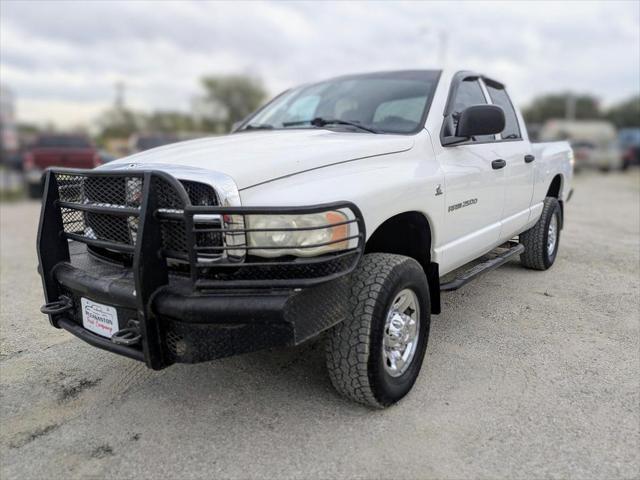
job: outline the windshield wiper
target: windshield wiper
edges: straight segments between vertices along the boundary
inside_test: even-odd
[[[372,133],[380,133],[379,131],[374,129],[370,127],[366,127],[355,122],[338,119],[325,119],[321,117],[318,117],[311,120],[298,121],[292,122],[283,122],[282,126],[286,127],[305,124],[309,124],[318,127],[322,127],[330,125],[345,125],[354,127]]]
[[[273,125],[267,124],[248,124],[242,129],[245,130],[262,130],[273,129],[274,127]]]

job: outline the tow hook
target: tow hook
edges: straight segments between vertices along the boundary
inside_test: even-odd
[[[68,297],[64,296],[60,296],[57,301],[47,303],[40,308],[41,313],[49,315],[54,315],[62,313],[73,309],[73,301]]]
[[[114,333],[111,338],[112,342],[119,345],[129,346],[134,345],[140,342],[141,338],[141,333],[139,329],[139,322],[134,320],[129,320],[128,327]]]

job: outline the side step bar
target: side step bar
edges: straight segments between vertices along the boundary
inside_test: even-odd
[[[477,265],[462,273],[451,281],[441,284],[439,289],[442,291],[453,291],[458,289],[484,273],[494,270],[505,263],[514,256],[522,253],[525,249],[523,245],[515,242],[510,242],[511,247],[507,250],[497,256]]]

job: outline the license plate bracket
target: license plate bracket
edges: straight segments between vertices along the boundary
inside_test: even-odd
[[[110,338],[119,330],[119,325],[117,312],[115,308],[111,306],[98,303],[83,297],[82,296],[81,301],[82,320],[84,328],[103,337]]]

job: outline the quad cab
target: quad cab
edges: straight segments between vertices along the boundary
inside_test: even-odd
[[[441,312],[440,292],[452,291],[518,255],[525,268],[547,270],[557,257],[566,203],[571,195],[572,151],[566,142],[530,144],[524,122],[502,83],[469,71],[403,71],[346,76],[289,90],[243,121],[231,135],[184,142],[149,150],[91,170],[52,169],[47,172],[38,239],[39,263],[47,302],[42,308],[55,328],[64,328],[92,345],[144,362],[156,370],[177,362],[194,363],[275,346],[296,345],[323,333],[329,374],[335,389],[350,399],[375,407],[388,407],[408,393],[419,374],[427,344],[431,315]]]

